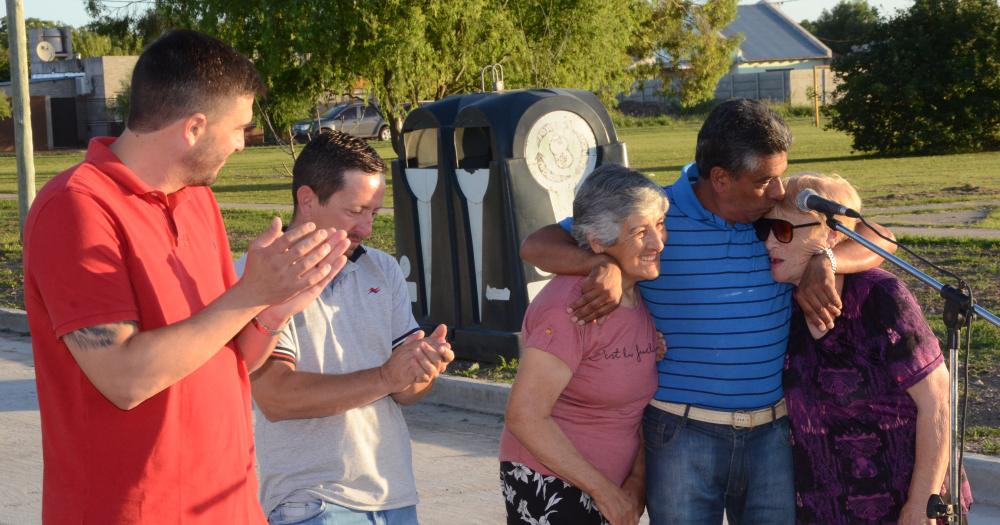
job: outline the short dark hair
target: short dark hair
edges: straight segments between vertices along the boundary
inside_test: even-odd
[[[132,74],[127,125],[131,130],[146,132],[156,131],[177,120],[197,112],[210,113],[223,99],[249,95],[260,95],[264,93],[264,85],[252,63],[243,55],[221,40],[196,31],[180,29],[168,32],[149,45],[139,57]]]
[[[324,131],[316,136],[303,148],[295,162],[293,169],[292,197],[296,214],[298,209],[297,194],[299,187],[309,186],[317,196],[320,204],[325,204],[331,196],[344,186],[344,172],[355,168],[365,173],[384,173],[386,166],[376,151],[363,139],[338,131]]]
[[[697,138],[696,161],[700,177],[708,178],[713,167],[722,167],[735,177],[743,172],[755,170],[761,157],[789,151],[792,143],[792,134],[786,122],[775,112],[765,104],[759,101],[747,99],[733,99],[718,105],[709,115],[700,130]]]

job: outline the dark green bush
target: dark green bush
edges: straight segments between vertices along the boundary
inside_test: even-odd
[[[995,0],[917,0],[911,8],[882,24],[876,40],[833,61],[833,69],[844,82],[835,91],[836,103],[825,108],[831,127],[852,135],[854,150],[887,153],[946,153],[1000,149],[1000,4]]]

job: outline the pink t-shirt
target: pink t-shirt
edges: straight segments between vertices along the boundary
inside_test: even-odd
[[[640,445],[640,427],[643,410],[658,388],[655,356],[657,344],[656,330],[641,298],[635,308],[618,307],[603,324],[576,325],[570,321],[566,307],[580,296],[581,276],[557,276],[539,294],[529,306],[522,327],[523,345],[548,352],[564,361],[573,373],[572,378],[553,406],[552,418],[585,459],[612,481],[620,486],[631,470]],[[533,457],[505,426],[501,439],[499,460],[521,463],[543,474],[556,475]]]

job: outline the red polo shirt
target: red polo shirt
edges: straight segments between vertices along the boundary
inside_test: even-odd
[[[115,407],[88,381],[60,337],[83,327],[125,321],[137,321],[140,330],[150,330],[190,318],[236,282],[224,225],[212,191],[206,187],[186,187],[170,195],[149,188],[108,149],[114,138],[92,139],[84,162],[55,177],[41,190],[29,213],[25,230],[25,300],[32,337],[41,420],[44,464],[43,519],[45,523],[241,524],[265,522],[257,498],[248,374],[234,342],[220,349],[208,362],[177,383],[128,412]]]

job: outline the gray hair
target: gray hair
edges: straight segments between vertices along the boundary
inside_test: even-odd
[[[616,164],[607,164],[597,168],[586,178],[577,191],[573,204],[574,221],[571,234],[581,247],[589,248],[591,239],[605,246],[612,246],[618,241],[621,225],[626,218],[635,213],[656,209],[657,213],[666,213],[668,201],[662,189],[641,173]]]

